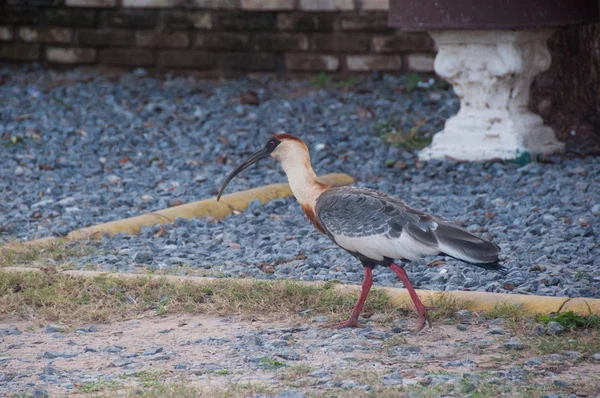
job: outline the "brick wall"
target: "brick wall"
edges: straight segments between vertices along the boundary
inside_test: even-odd
[[[0,11],[0,61],[21,62],[37,61],[52,66],[100,64],[109,66],[199,70],[221,74],[254,71],[287,71],[297,73],[312,73],[322,71],[333,73],[347,73],[377,71],[433,71],[434,43],[427,34],[399,32],[387,27],[388,0],[6,0]]]

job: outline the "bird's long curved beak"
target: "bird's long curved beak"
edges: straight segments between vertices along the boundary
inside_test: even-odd
[[[265,147],[257,151],[251,155],[247,160],[242,163],[230,174],[228,176],[223,184],[220,189],[217,197],[217,201],[219,201],[222,195],[225,188],[232,179],[239,173],[253,164],[265,158],[269,157],[269,153]]]

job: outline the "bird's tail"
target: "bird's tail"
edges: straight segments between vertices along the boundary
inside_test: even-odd
[[[503,270],[503,266],[499,262],[499,256],[500,248],[495,244],[480,238],[463,229],[456,225],[448,223],[439,223],[438,227],[435,232],[437,237],[440,251],[443,254],[468,263],[486,269],[499,271]]]

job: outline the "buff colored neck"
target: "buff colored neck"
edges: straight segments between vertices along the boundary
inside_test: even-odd
[[[319,196],[325,189],[322,183],[319,182],[310,162],[310,157],[307,151],[295,147],[294,149],[289,151],[285,157],[281,162],[283,168],[287,176],[292,192],[300,204],[304,207],[309,206],[314,209],[316,201]]]

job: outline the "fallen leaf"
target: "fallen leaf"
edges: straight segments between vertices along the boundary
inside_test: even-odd
[[[225,164],[227,160],[227,154],[220,154],[222,155],[218,155],[216,159],[216,163],[221,164]]]
[[[218,135],[220,136],[217,136],[217,139],[222,143],[226,145],[230,144],[229,143],[229,141],[227,137],[222,135]]]
[[[447,263],[444,260],[440,259],[436,259],[426,264],[427,267],[441,266]]]
[[[259,104],[258,96],[256,92],[252,91],[247,91],[249,92],[243,93],[241,94],[239,100],[240,104],[250,105],[254,105],[255,106]]]
[[[396,168],[403,170],[407,168],[407,164],[402,161],[396,161],[393,167]]]
[[[240,249],[241,247],[241,245],[237,243],[233,242],[228,245],[233,249]]]
[[[38,166],[38,169],[41,170],[50,171],[55,170],[53,169],[55,168],[50,165],[46,164],[42,164]]]
[[[166,227],[162,225],[158,228],[160,229],[153,235],[154,238],[158,238],[164,236],[166,233]]]
[[[358,105],[356,108],[356,113],[359,119],[371,119],[375,117],[375,113],[372,109],[368,108]]]
[[[32,119],[32,116],[30,115],[26,115],[26,114],[24,115],[20,115],[15,118],[18,121],[20,121]]]
[[[485,214],[486,218],[493,219],[497,216],[497,213],[492,211],[493,212],[486,212]]]
[[[123,164],[127,163],[131,161],[131,158],[128,156],[124,156],[126,157],[123,157],[117,162],[122,165]]]
[[[274,274],[275,272],[275,271],[274,267],[270,266],[264,266],[262,269],[263,272],[270,274]]]

